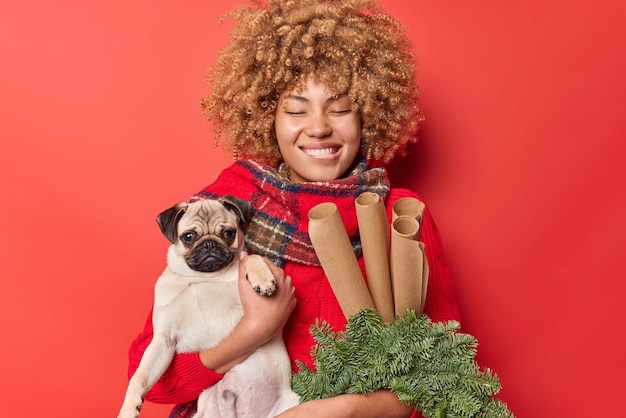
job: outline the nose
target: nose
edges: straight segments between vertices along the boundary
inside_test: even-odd
[[[204,242],[203,242],[201,247],[206,251],[215,251],[218,247],[216,241],[212,240],[208,240]]]
[[[310,115],[308,123],[305,132],[309,137],[318,138],[322,138],[327,136],[331,134],[332,130],[331,126],[328,122],[326,115],[320,112]]]

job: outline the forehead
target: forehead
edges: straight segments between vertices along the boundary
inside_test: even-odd
[[[297,85],[282,92],[281,97],[283,100],[292,99],[300,101],[305,101],[311,98],[322,98],[326,100],[335,100],[341,97],[346,97],[343,91],[336,91],[332,87],[325,83],[309,77],[305,82],[300,85]]]
[[[186,228],[193,226],[203,229],[208,226],[212,228],[224,223],[237,223],[237,217],[233,212],[225,208],[223,204],[219,202],[211,200],[206,200],[204,201],[198,201],[190,204],[187,210],[181,219],[181,223],[185,223]]]

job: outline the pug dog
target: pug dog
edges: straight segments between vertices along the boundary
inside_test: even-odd
[[[230,197],[225,197],[218,200],[201,200],[191,203],[180,203],[160,214],[156,219],[161,231],[171,243],[167,255],[167,267],[156,282],[153,315],[153,339],[146,349],[135,373],[130,380],[118,418],[138,418],[145,394],[163,374],[177,352],[198,352],[214,346],[227,336],[244,315],[238,292],[238,268],[240,251],[244,248],[243,226],[251,216],[252,210],[250,202]],[[244,417],[272,417],[299,403],[299,397],[290,388],[291,369],[289,358],[281,337],[274,337],[258,349],[243,362],[230,369],[219,382],[203,391],[198,401],[197,417],[239,418]],[[269,267],[260,256],[252,254],[245,258],[247,277],[256,292],[269,297],[276,290],[276,281]]]

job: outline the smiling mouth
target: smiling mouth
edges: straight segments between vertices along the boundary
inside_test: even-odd
[[[336,146],[332,147],[322,148],[317,149],[307,148],[301,148],[303,152],[307,154],[309,156],[317,158],[329,156],[334,154],[338,152],[341,148],[342,147]]]

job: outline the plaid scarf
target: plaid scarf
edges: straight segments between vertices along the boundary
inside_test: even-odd
[[[314,266],[321,266],[308,236],[308,211],[319,203],[333,201],[337,206],[356,255],[360,255],[361,249],[358,231],[354,201],[362,193],[366,191],[377,193],[385,200],[389,192],[389,183],[384,168],[366,169],[367,163],[363,158],[346,177],[328,182],[315,182],[291,183],[288,176],[289,169],[284,163],[275,168],[249,160],[240,160],[224,170],[215,182],[191,198],[193,200],[230,195],[251,201],[255,213],[246,230],[246,244],[249,251],[267,257],[282,268],[287,261]]]

